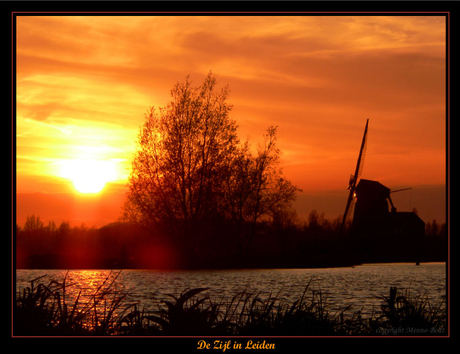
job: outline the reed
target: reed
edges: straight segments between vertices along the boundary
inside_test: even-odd
[[[90,297],[88,301],[82,303],[82,291],[80,290],[73,303],[69,303],[67,289],[76,285],[67,282],[68,271],[61,283],[53,279],[47,284],[41,282],[36,286],[37,281],[42,280],[46,275],[30,281],[31,285],[18,294],[14,309],[13,334],[20,336],[43,336],[50,335],[54,336],[67,335],[106,335],[117,334],[118,320],[133,305],[127,305],[123,302],[127,294],[112,289],[120,272],[113,277],[109,275]]]
[[[71,304],[68,299],[68,288],[76,285],[68,283],[66,274],[62,282],[52,281],[45,285],[42,277],[33,280],[30,285],[19,294],[16,301],[14,323],[14,335],[29,336],[65,335],[70,336],[102,336],[119,335],[142,336],[225,336],[229,335],[248,336],[310,336],[333,335],[421,335],[445,334],[446,326],[446,311],[444,303],[431,304],[427,297],[412,297],[408,291],[404,295],[395,287],[390,288],[389,296],[380,296],[383,303],[380,309],[365,319],[358,310],[351,316],[344,314],[348,309],[333,312],[330,305],[321,290],[310,289],[310,281],[305,287],[303,294],[291,304],[280,298],[281,290],[275,294],[271,293],[267,296],[261,293],[244,291],[228,299],[222,298],[219,302],[212,299],[207,288],[186,289],[178,295],[168,294],[169,299],[156,302],[157,310],[153,312],[146,312],[144,308],[140,309],[139,303],[129,303],[125,292],[114,290],[114,285],[120,273],[106,279],[84,302],[81,290]]]
[[[391,287],[390,292],[388,297],[382,295],[381,299],[385,302],[381,307],[381,311],[376,321],[380,327],[386,329],[402,328],[406,334],[437,334],[442,333],[446,326],[446,309],[444,301],[438,303],[433,305],[426,296],[412,297],[408,289],[403,295],[396,287]]]

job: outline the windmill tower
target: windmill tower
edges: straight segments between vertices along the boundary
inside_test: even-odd
[[[361,252],[367,256],[367,261],[406,261],[419,260],[422,242],[425,232],[425,223],[414,212],[397,212],[391,198],[391,193],[404,191],[411,188],[406,188],[393,191],[377,181],[365,179],[359,180],[362,172],[368,136],[368,126],[369,120],[367,120],[356,167],[355,174],[350,177],[348,198],[342,222],[341,233],[346,222],[354,209],[352,225],[350,232],[353,239],[359,242],[357,246],[358,250],[362,245],[367,245],[366,250]],[[393,245],[400,245],[399,249]]]

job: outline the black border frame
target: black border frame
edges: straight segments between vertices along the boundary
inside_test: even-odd
[[[459,5],[457,1],[405,1],[401,2],[331,1],[255,2],[175,2],[139,1],[135,2],[113,1],[82,2],[74,1],[65,2],[51,1],[9,1],[0,3],[4,40],[3,46],[10,49],[11,71],[9,81],[10,98],[11,116],[11,141],[9,146],[11,162],[11,234],[10,242],[11,258],[10,266],[11,288],[11,306],[12,308],[15,284],[15,256],[14,251],[16,208],[15,202],[16,188],[16,144],[15,105],[16,90],[15,83],[16,73],[15,60],[15,32],[16,16],[41,15],[144,15],[148,14],[161,16],[202,15],[262,15],[266,16],[289,15],[331,15],[446,15],[446,55],[447,61],[446,72],[446,222],[448,229],[448,259],[447,266],[448,299],[448,335],[440,337],[345,337],[276,337],[266,342],[275,342],[276,351],[284,350],[309,352],[319,350],[355,350],[359,348],[369,350],[377,346],[382,350],[394,350],[401,348],[412,351],[448,350],[452,344],[459,344],[457,320],[453,315],[459,311],[453,292],[458,296],[457,289],[458,264],[456,259],[452,257],[452,249],[458,250],[458,239],[451,237],[451,136],[451,117],[458,117],[458,104],[451,99],[458,83],[452,79],[458,74],[456,66],[451,64],[458,62]],[[161,349],[188,351],[197,349],[197,342],[206,337],[133,337],[122,337],[110,338],[104,337],[98,349],[109,350],[113,344],[114,349],[132,348],[132,339],[136,339],[136,346],[143,346],[142,350],[157,351]],[[72,348],[92,346],[97,338],[80,337],[62,338],[49,337],[45,338],[25,338],[12,336],[12,321],[9,337],[13,344],[37,349],[45,344],[50,347],[63,345],[69,349],[69,343],[63,344],[64,339],[72,340]],[[270,338],[230,337],[240,338],[243,343],[250,339],[256,341]],[[52,339],[61,342],[52,344]],[[404,348],[408,344],[410,349]],[[214,338],[209,341],[221,338]]]

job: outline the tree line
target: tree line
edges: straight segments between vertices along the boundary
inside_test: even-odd
[[[356,263],[352,253],[354,248],[347,238],[340,237],[341,216],[331,220],[313,209],[306,220],[300,220],[293,209],[268,221],[259,222],[252,246],[245,257],[238,254],[236,246],[231,247],[223,244],[196,250],[198,258],[186,259],[175,247],[174,242],[152,236],[152,230],[131,222],[118,221],[99,228],[91,228],[84,225],[72,226],[70,222],[65,221],[58,225],[51,221],[47,223],[42,222],[39,216],[29,215],[23,227],[16,225],[16,264],[18,268],[111,268],[115,269],[128,268],[225,268],[248,267],[299,267],[344,266]],[[426,234],[424,242],[425,254],[421,261],[444,261],[446,252],[446,226],[434,220],[426,223]],[[251,228],[252,224],[245,227]]]
[[[217,234],[215,242],[197,249],[189,257],[172,241],[155,235],[155,230],[135,223],[121,220],[98,228],[83,225],[73,226],[65,220],[58,226],[52,221],[46,224],[42,222],[39,216],[29,215],[23,227],[16,225],[16,263],[19,268],[218,268],[286,266],[290,264],[300,266],[316,266],[321,257],[326,259],[320,261],[326,266],[330,263],[327,254],[337,240],[339,229],[339,218],[329,221],[315,211],[311,212],[307,221],[301,222],[295,213],[292,209],[283,213],[278,212],[273,219],[258,222],[252,245],[245,255],[240,254],[236,243],[224,243],[226,239]],[[242,228],[252,233],[253,224],[247,222]],[[320,247],[323,252],[316,252]]]

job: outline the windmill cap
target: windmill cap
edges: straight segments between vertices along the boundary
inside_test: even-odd
[[[362,196],[368,196],[388,198],[390,194],[390,189],[383,185],[377,181],[369,180],[365,179],[361,179],[356,188],[356,193],[359,199],[360,194]]]

